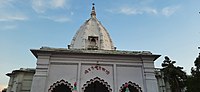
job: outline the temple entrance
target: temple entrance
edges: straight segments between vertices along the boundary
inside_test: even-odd
[[[139,92],[137,88],[133,86],[129,85],[128,85],[128,89],[129,91],[128,92]],[[127,88],[127,87],[124,87],[121,92],[127,92]]]
[[[106,83],[108,82],[105,82],[99,78],[97,77],[93,79],[92,78],[89,82],[88,80],[87,82],[82,89],[83,89],[84,92],[111,92],[112,91],[110,87],[111,86]]]
[[[123,84],[120,88],[120,92],[142,92],[141,87],[138,87],[140,86],[136,84],[129,81],[128,83]]]
[[[69,85],[71,84],[64,80],[60,80],[62,81],[58,81],[51,86],[48,92],[72,92],[72,88],[73,89],[71,85]]]
[[[59,84],[61,85],[57,85],[51,92],[72,92],[70,88],[66,85],[64,84]]]
[[[88,84],[88,88],[87,86],[84,92],[109,92],[109,91],[106,86],[99,82],[100,81],[95,81],[95,82],[90,84],[89,86]]]

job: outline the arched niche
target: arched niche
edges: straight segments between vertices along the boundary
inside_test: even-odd
[[[66,81],[62,79],[63,80],[58,81],[55,83],[52,84],[54,85],[51,85],[48,91],[49,92],[72,92],[73,90],[73,86],[72,88],[71,84]]]
[[[104,81],[104,80],[97,77],[93,78],[95,79],[90,79],[90,80],[85,83],[87,84],[84,84],[82,88],[82,92],[112,92],[112,88],[111,90],[110,85],[108,85],[108,83]]]
[[[128,86],[129,92],[142,92],[142,91],[141,87],[137,84],[130,81],[126,83],[121,86],[119,92],[126,92],[126,89]]]

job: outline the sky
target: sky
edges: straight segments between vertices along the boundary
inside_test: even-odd
[[[0,90],[8,85],[9,77],[5,75],[5,74],[21,68],[36,68],[36,59],[30,51],[30,49],[38,49],[44,46],[58,48],[67,48],[76,32],[85,21],[90,18],[90,14],[93,2],[94,2],[98,19],[108,31],[114,43],[118,50],[145,51],[150,51],[154,54],[163,55],[155,61],[155,67],[160,68],[165,56],[169,56],[171,60],[175,60],[177,66],[182,66],[184,71],[190,74],[190,70],[194,65],[194,61],[200,51],[199,46],[200,48],[200,0],[103,0],[34,0],[0,0],[0,71]]]

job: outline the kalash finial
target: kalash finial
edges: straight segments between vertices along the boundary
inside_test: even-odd
[[[92,3],[92,8],[91,17],[96,17],[95,7],[93,6],[96,4]]]

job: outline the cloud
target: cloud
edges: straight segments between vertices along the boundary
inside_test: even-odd
[[[0,6],[1,8],[6,6],[10,6],[12,1],[13,0],[0,0]]]
[[[135,15],[147,13],[148,14],[157,14],[157,10],[149,7],[136,8],[134,7],[129,7],[125,6],[127,7],[122,7],[117,9],[113,9],[107,10],[108,12],[115,13],[123,14],[128,15]]]
[[[18,28],[17,27],[17,25],[5,25],[1,27],[1,30],[10,30]]]
[[[3,14],[1,15],[0,16],[0,21],[23,21],[28,20],[28,17],[22,14]]]
[[[161,13],[166,16],[170,16],[176,12],[180,7],[178,6],[174,7],[166,7],[162,9]]]
[[[69,3],[68,5],[69,1],[70,0],[32,0],[32,8],[38,13],[44,13],[49,9],[54,9],[65,8],[69,8]]]
[[[160,9],[160,10],[156,8],[146,7],[132,7],[124,6],[126,7],[122,7],[113,9],[105,10],[111,13],[121,14],[130,15],[139,15],[144,14],[159,15],[170,16],[174,14],[175,13],[177,12],[180,7],[181,6],[168,6]]]
[[[15,5],[20,4],[14,0],[0,0],[0,21],[3,22],[7,21],[5,22],[10,21],[24,21],[28,19],[28,16],[25,15],[24,12],[21,12],[23,11],[19,10],[18,6]]]
[[[127,7],[123,7],[119,9],[118,13],[129,15],[131,15],[134,14],[132,15],[138,14],[142,14],[142,11],[137,10],[139,9]]]
[[[17,29],[17,25],[10,24],[12,25],[8,24],[6,25],[0,26],[1,27],[0,31],[7,31],[10,30],[8,31],[16,30]]]
[[[37,13],[41,13],[45,12],[45,0],[33,0],[32,3],[32,7]]]
[[[65,0],[52,0],[50,3],[53,8],[63,8],[65,5]]]
[[[60,22],[60,23],[72,21],[66,16],[40,16],[41,18],[51,20],[55,22]]]
[[[154,15],[158,14],[158,11],[156,9],[147,7],[142,9],[144,10],[143,11],[146,13],[151,14],[156,14]]]

